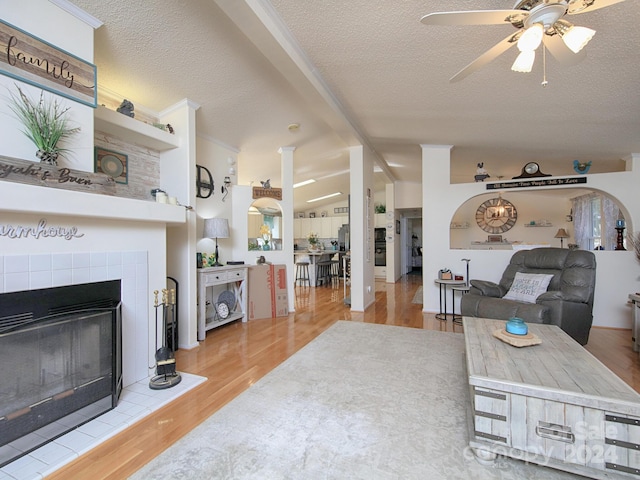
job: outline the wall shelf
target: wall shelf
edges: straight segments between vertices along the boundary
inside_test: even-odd
[[[164,151],[180,147],[180,141],[178,137],[165,131],[102,106],[98,106],[94,112],[94,129],[112,135],[116,137],[135,144],[144,146],[159,151]]]
[[[538,227],[542,228],[543,227],[551,227],[554,225],[550,224],[524,224],[524,227],[528,227],[533,228]]]

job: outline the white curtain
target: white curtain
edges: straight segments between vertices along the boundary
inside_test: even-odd
[[[601,245],[606,250],[614,250],[617,244],[617,233],[615,229],[617,219],[620,212],[619,208],[615,201],[608,197],[603,195],[593,193],[574,198],[572,200],[574,227],[574,233],[575,241],[581,249],[590,250],[594,248],[593,235],[594,230],[593,219],[593,199],[599,197],[601,208]]]
[[[591,240],[592,232],[591,200],[594,196],[593,194],[589,194],[578,197],[572,199],[573,218],[574,226],[574,233],[575,243],[578,244],[580,249],[586,250],[590,250],[593,248]]]
[[[602,211],[603,215],[602,219],[602,223],[604,231],[602,233],[602,243],[606,251],[607,250],[615,250],[617,243],[617,231],[615,230],[616,224],[620,211],[618,205],[613,200],[606,196],[602,196]]]

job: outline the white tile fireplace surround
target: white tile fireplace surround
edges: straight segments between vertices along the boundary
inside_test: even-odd
[[[147,379],[135,381],[134,365],[141,360],[147,363],[146,348],[136,348],[135,338],[148,338],[148,322],[151,300],[148,290],[147,251],[111,251],[107,252],[88,252],[46,253],[0,256],[0,294],[4,293],[110,280],[121,280],[123,335],[123,374],[125,387],[117,407],[99,417],[0,469],[0,479],[41,479],[152,412],[203,382],[206,378],[182,373],[183,381],[171,389],[156,391],[149,388]]]
[[[140,363],[147,363],[147,355],[146,348],[140,348],[137,339],[149,339],[149,310],[152,298],[148,288],[148,263],[146,251],[112,251],[110,252],[82,252],[46,253],[0,256],[0,293],[5,293],[111,280],[121,280],[123,344],[123,382],[125,386],[129,385],[140,379]]]

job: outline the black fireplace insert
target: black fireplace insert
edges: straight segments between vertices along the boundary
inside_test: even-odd
[[[0,364],[4,370],[0,384],[0,467],[102,414],[116,406],[122,387],[122,348],[121,291],[120,280],[0,294]]]

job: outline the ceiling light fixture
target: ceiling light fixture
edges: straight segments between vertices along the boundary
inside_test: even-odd
[[[540,23],[535,23],[525,30],[518,40],[517,42],[517,46],[520,51],[520,53],[513,64],[511,68],[512,71],[523,73],[527,73],[531,72],[535,59],[535,51],[541,43],[544,32],[544,26]]]
[[[314,183],[317,181],[314,179],[309,179],[304,181],[303,181],[293,184],[293,189],[297,188]]]
[[[554,26],[554,28],[561,37],[566,46],[575,53],[579,53],[593,37],[595,35],[596,31],[592,29],[573,25],[569,22],[564,20],[559,20]]]
[[[521,51],[513,64],[511,68],[512,71],[523,73],[527,73],[531,72],[535,59],[535,49],[530,51]]]
[[[525,31],[520,37],[517,42],[517,47],[521,52],[526,51],[531,51],[536,50],[541,43],[544,31],[543,25],[540,23],[535,23],[525,30]]]
[[[330,194],[319,197],[313,199],[307,200],[307,203],[311,203],[322,200],[337,196],[342,194],[342,192],[335,192]]]

